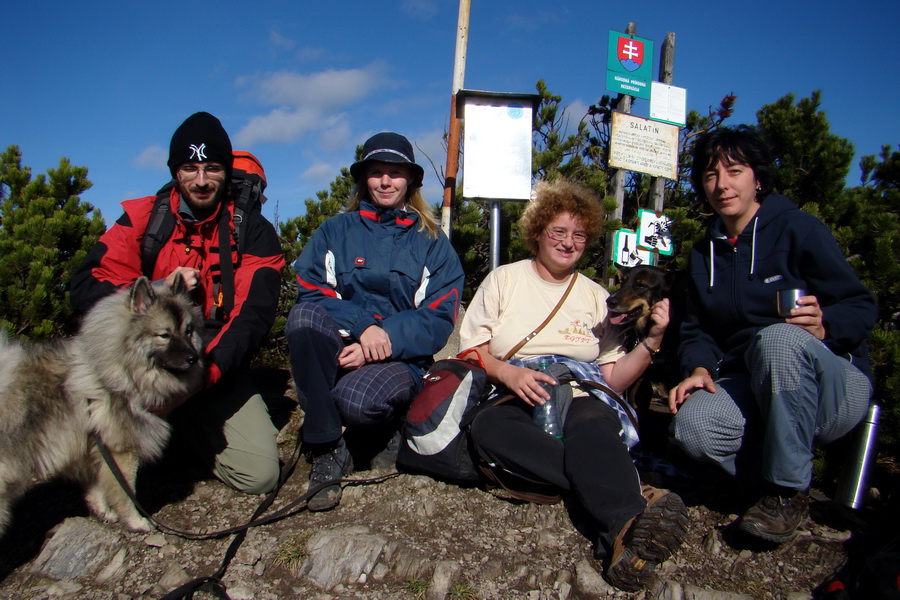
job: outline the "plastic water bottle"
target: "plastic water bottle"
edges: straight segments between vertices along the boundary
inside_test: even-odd
[[[547,372],[548,363],[542,361],[539,365],[539,370],[544,373],[553,377],[554,381],[553,385],[544,382],[540,382],[541,387],[549,393],[550,399],[545,401],[543,405],[534,405],[532,415],[533,422],[547,433],[561,440],[563,436],[561,417],[559,410],[557,395],[559,384],[555,377]]]

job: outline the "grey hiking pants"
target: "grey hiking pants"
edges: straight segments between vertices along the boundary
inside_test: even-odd
[[[791,324],[775,324],[759,331],[745,356],[749,374],[725,374],[716,382],[717,392],[694,391],[679,410],[672,424],[673,441],[691,458],[715,463],[732,475],[756,477],[781,486],[802,490],[808,488],[811,481],[815,442],[828,443],[846,435],[865,415],[873,391],[869,379],[847,360],[832,353],[823,343],[801,328]]]

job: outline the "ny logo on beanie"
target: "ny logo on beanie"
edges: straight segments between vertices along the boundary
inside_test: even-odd
[[[197,161],[202,161],[207,158],[204,152],[206,145],[205,143],[199,146],[199,147],[193,144],[190,145],[191,153],[190,159],[195,159],[195,157]]]

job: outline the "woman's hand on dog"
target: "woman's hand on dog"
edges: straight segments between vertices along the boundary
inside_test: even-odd
[[[656,342],[655,348],[659,349],[665,332],[670,322],[670,302],[668,298],[665,298],[651,306],[650,317],[652,323],[646,339]]]
[[[711,393],[716,393],[716,388],[712,376],[706,368],[699,367],[694,369],[690,376],[682,381],[674,388],[670,391],[669,398],[669,408],[672,415],[676,414],[679,406],[685,402],[690,394],[695,390],[702,388]]]
[[[820,340],[824,340],[826,333],[823,322],[823,313],[816,297],[811,295],[800,297],[797,301],[797,307],[791,309],[791,316],[785,320],[786,323],[795,325],[804,329]]]

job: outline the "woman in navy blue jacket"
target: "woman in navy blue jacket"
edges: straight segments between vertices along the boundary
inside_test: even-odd
[[[808,496],[815,442],[830,442],[846,434],[864,417],[872,392],[865,342],[878,317],[872,294],[858,279],[826,225],[783,196],[769,193],[771,160],[765,144],[749,130],[723,128],[704,135],[695,146],[691,177],[694,188],[716,213],[705,238],[694,245],[690,258],[691,298],[681,330],[680,359],[686,377],[670,394],[670,410],[676,414],[673,426],[674,441],[692,458],[714,462],[731,474],[763,479],[762,498],[741,517],[740,528],[749,534],[774,542],[789,541],[808,517]],[[806,290],[787,317],[777,315],[776,291],[790,289]]]
[[[333,483],[353,467],[342,433],[346,426],[395,425],[407,410],[433,355],[446,344],[455,324],[464,278],[459,258],[437,226],[420,191],[425,170],[415,162],[412,145],[400,134],[383,132],[365,141],[362,159],[349,168],[356,184],[347,210],[327,220],[314,232],[294,265],[299,289],[297,304],[292,308],[286,327],[294,379],[305,414],[302,436],[312,462],[310,489],[326,486],[308,501],[309,510],[327,510],[339,504],[341,487]]]

